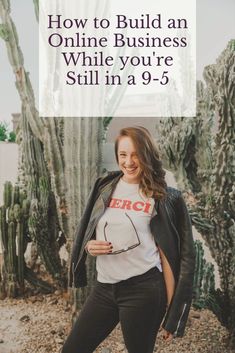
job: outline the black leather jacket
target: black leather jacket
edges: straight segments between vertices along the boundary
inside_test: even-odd
[[[176,285],[173,297],[165,315],[162,325],[166,330],[179,337],[183,336],[192,299],[195,262],[195,252],[192,234],[192,230],[191,221],[183,198],[180,191],[170,187],[167,187],[167,197],[163,200],[156,200],[155,205],[156,214],[152,218],[150,222],[150,227],[156,243],[163,251],[168,261],[173,273],[175,279]],[[76,288],[86,286],[87,284],[85,261],[87,255],[85,251],[85,246],[88,240],[94,237],[96,225],[103,214],[111,198],[112,193],[116,185],[123,173],[119,171],[107,173],[108,175],[97,179],[91,192],[83,215],[80,220],[75,236],[71,259],[69,281],[69,286]]]

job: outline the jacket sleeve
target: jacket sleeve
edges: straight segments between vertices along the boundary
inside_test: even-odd
[[[179,275],[175,290],[173,297],[162,324],[163,328],[170,332],[176,337],[182,337],[184,333],[192,300],[193,292],[193,286],[195,263],[195,251],[192,232],[191,220],[185,203],[181,193],[177,198],[175,207],[176,217],[176,227],[179,235],[180,243],[180,266]]]
[[[87,202],[85,208],[81,217],[78,222],[78,225],[75,234],[71,255],[69,270],[68,286],[71,287],[75,284],[74,281],[74,267],[77,263],[79,254],[81,249],[84,236],[86,229],[88,225],[92,209],[98,195],[98,189],[100,182],[102,179],[102,177],[98,177],[100,178],[97,178],[89,194]],[[84,282],[83,284],[85,287],[86,283],[86,277],[84,272]],[[76,284],[75,287],[77,287]],[[85,273],[85,268],[84,271]]]

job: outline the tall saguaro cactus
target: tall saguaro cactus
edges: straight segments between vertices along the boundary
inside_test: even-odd
[[[214,213],[218,217],[214,217],[213,222],[215,225],[216,242],[217,244],[215,252],[216,259],[219,267],[223,288],[228,297],[228,305],[230,313],[228,320],[229,327],[233,330],[235,344],[235,248],[235,190],[234,186],[235,176],[235,161],[234,157],[235,151],[235,86],[234,81],[235,59],[235,40],[233,40],[218,59],[217,63],[206,68],[204,76],[211,93],[215,106],[215,111],[218,117],[218,123],[217,132],[215,138],[215,167],[213,187],[213,194],[215,199],[211,207]]]
[[[22,161],[21,166],[23,169],[23,183],[27,190],[27,194],[31,202],[30,207],[30,228],[32,237],[38,246],[39,253],[48,271],[55,277],[61,276],[61,266],[58,252],[59,250],[56,244],[55,234],[48,232],[51,226],[54,222],[54,228],[58,228],[57,213],[51,214],[54,195],[51,191],[49,172],[43,155],[44,151],[43,141],[44,137],[44,124],[43,120],[39,118],[35,103],[33,90],[28,75],[25,70],[24,66],[23,55],[20,48],[15,26],[10,15],[10,1],[0,0],[0,15],[2,22],[0,29],[0,35],[5,41],[7,48],[9,60],[15,75],[16,81],[16,86],[20,96],[22,104],[22,118],[20,122],[21,139],[20,141],[21,147],[20,149],[21,153],[20,160]]]
[[[173,170],[182,189],[189,191],[195,200],[191,205],[192,217],[193,222],[200,232],[218,265],[221,287],[223,294],[220,301],[222,306],[222,321],[230,329],[232,342],[235,341],[235,210],[235,189],[234,185],[235,175],[235,161],[234,157],[235,151],[235,89],[234,80],[235,60],[234,41],[231,41],[218,59],[216,63],[205,68],[204,77],[207,83],[207,88],[200,81],[197,86],[197,117],[189,119],[167,119],[159,124],[159,135],[161,136],[162,150],[166,165]]]

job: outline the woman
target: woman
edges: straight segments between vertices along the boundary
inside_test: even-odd
[[[98,178],[89,197],[85,211],[79,223],[74,244],[71,261],[69,286],[80,287],[87,285],[85,265],[87,254],[96,257],[97,281],[67,339],[62,349],[62,353],[92,353],[114,328],[120,322],[125,344],[129,353],[152,353],[159,327],[163,328],[165,340],[169,341],[174,336],[183,336],[192,298],[192,292],[195,257],[190,219],[183,198],[178,190],[168,187],[164,179],[164,173],[157,149],[148,131],[142,127],[131,127],[122,129],[115,143],[115,152],[120,171],[108,173],[108,176]]]

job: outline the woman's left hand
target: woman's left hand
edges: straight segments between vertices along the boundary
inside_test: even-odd
[[[167,331],[163,328],[162,327],[163,337],[164,341],[166,342],[170,342],[173,338],[173,334]]]

